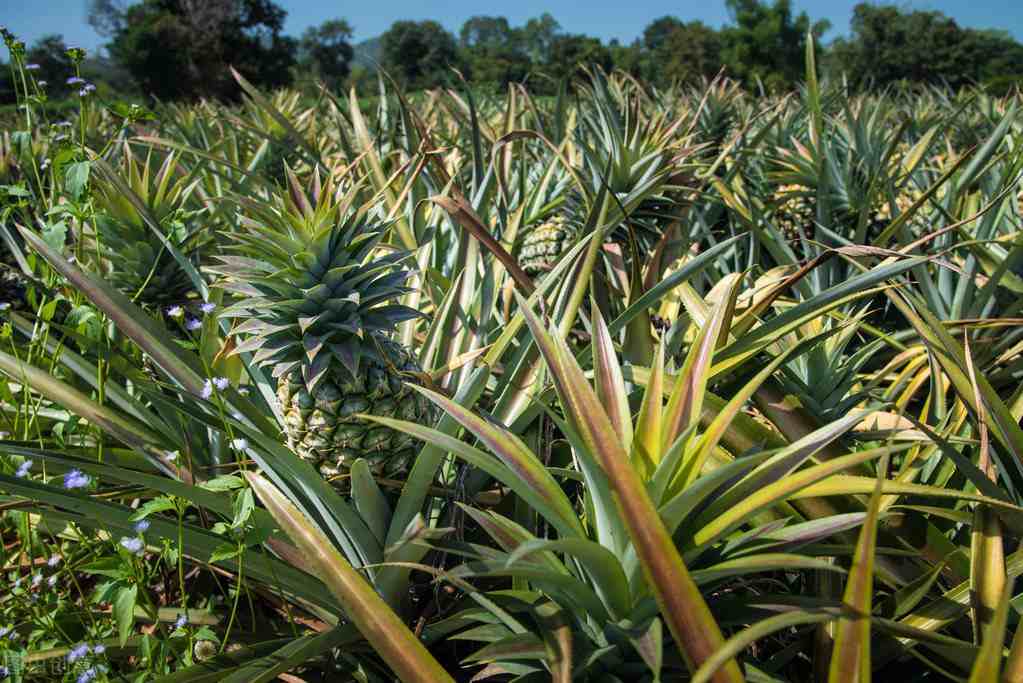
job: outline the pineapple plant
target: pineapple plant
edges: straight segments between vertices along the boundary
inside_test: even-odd
[[[674,195],[686,174],[685,161],[688,154],[682,124],[686,120],[665,109],[644,110],[644,94],[619,79],[594,71],[587,87],[587,94],[595,105],[581,114],[574,139],[581,159],[580,175],[583,179],[581,204],[591,209],[604,185],[613,196],[605,199],[606,206],[613,211],[620,205],[628,218],[612,232],[611,240],[622,243],[628,242],[628,226],[634,229],[643,249],[649,249],[659,238],[666,222],[672,219],[677,199]]]
[[[158,166],[151,153],[142,160],[125,144],[120,170],[100,176],[94,183],[95,199],[98,210],[94,229],[87,227],[85,253],[93,256],[93,267],[120,291],[151,311],[186,304],[194,293],[194,282],[184,266],[166,246],[165,240],[189,263],[197,265],[202,247],[209,241],[208,233],[197,219],[203,211],[192,206],[191,197],[195,184],[190,176],[181,172],[175,154],[168,154]],[[153,229],[158,228],[163,239]]]
[[[518,169],[524,176],[523,188],[529,187],[517,198],[522,204],[523,227],[514,240],[518,243],[517,256],[519,265],[530,276],[539,277],[548,272],[573,245],[580,236],[584,210],[578,188],[573,187],[573,178],[553,155],[546,155],[535,163],[523,166]]]
[[[767,178],[776,186],[770,197],[770,203],[775,209],[775,222],[788,245],[798,250],[803,238],[823,240],[824,236],[818,236],[817,223],[823,220],[822,227],[848,240],[858,243],[871,243],[883,230],[887,223],[876,215],[885,198],[885,188],[893,187],[897,176],[885,154],[893,142],[891,134],[877,124],[887,112],[884,108],[859,102],[850,108],[847,121],[827,125],[820,140],[803,143],[794,137],[786,144],[792,146],[779,149]],[[818,203],[827,199],[825,215],[818,217]]]
[[[241,320],[231,333],[241,341],[234,352],[254,352],[253,361],[272,370],[289,446],[329,479],[345,472],[356,459],[365,458],[376,473],[395,477],[407,468],[417,447],[411,437],[370,422],[359,415],[368,414],[431,424],[435,413],[426,399],[407,385],[422,372],[410,350],[393,339],[392,332],[398,323],[418,317],[419,312],[394,302],[408,290],[403,284],[410,273],[400,265],[407,255],[382,246],[386,227],[371,219],[365,207],[352,207],[353,194],[338,190],[329,182],[321,187],[318,173],[314,173],[308,194],[288,168],[289,192],[268,203],[239,198],[243,211],[229,254],[219,257],[220,287],[238,298],[221,315]]]

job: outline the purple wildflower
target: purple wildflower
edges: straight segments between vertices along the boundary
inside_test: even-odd
[[[143,519],[135,523],[134,529],[137,533],[141,534],[148,530],[150,526],[150,521]]]
[[[184,312],[181,306],[175,305],[168,308],[166,312],[168,316],[175,318],[181,317]]]
[[[19,478],[23,478],[27,476],[34,463],[30,460],[25,460],[20,464],[15,473],[15,476]]]
[[[58,554],[53,554],[47,561],[47,565],[52,568],[57,566],[61,562],[61,558]]]
[[[93,648],[93,653],[99,655],[105,653],[105,646],[102,644],[96,644]]]
[[[131,553],[138,555],[142,554],[144,548],[144,544],[142,540],[138,538],[122,537],[120,540],[120,545]]]
[[[81,673],[76,679],[76,683],[89,683],[95,679],[97,674],[94,667],[90,667]]]
[[[225,377],[217,377],[212,380],[216,388],[221,391],[226,390],[230,385],[229,380]]]
[[[67,661],[72,663],[88,655],[90,651],[90,647],[86,643],[81,643],[72,648],[67,657]]]
[[[84,79],[77,76],[74,76],[67,79],[66,83],[69,85],[76,85],[85,83]]]
[[[90,482],[90,478],[78,469],[73,469],[65,474],[63,484],[64,488],[69,490],[88,486]]]
[[[211,398],[213,391],[213,386],[210,380],[207,379],[204,384],[202,389],[200,393],[200,397],[207,400]]]
[[[182,629],[188,624],[188,620],[186,615],[182,614],[176,619],[174,625],[175,629]]]
[[[25,69],[29,71],[35,71],[40,69],[41,68],[39,64],[35,63],[29,63],[25,65]]]
[[[212,312],[216,309],[216,305],[210,302],[205,302],[199,306],[203,314],[208,314]]]
[[[194,331],[200,329],[202,326],[202,322],[198,319],[192,318],[188,319],[185,325],[186,329],[190,331]]]

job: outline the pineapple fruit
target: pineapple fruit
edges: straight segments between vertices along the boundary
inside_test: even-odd
[[[813,237],[816,218],[816,210],[811,189],[799,185],[783,185],[776,190],[773,196],[774,203],[776,207],[776,223],[787,243],[794,248],[798,246],[803,238],[809,239]]]
[[[564,214],[558,214],[541,223],[528,232],[523,240],[519,256],[519,264],[528,275],[535,276],[542,275],[550,270],[573,244],[578,235]]]
[[[416,449],[411,437],[358,416],[365,413],[431,425],[436,415],[429,401],[408,386],[421,371],[410,351],[390,338],[397,323],[419,316],[415,310],[393,302],[407,291],[403,284],[409,274],[400,264],[407,255],[382,248],[384,227],[370,219],[365,208],[352,208],[351,198],[335,191],[330,183],[321,188],[318,174],[314,174],[308,196],[290,169],[286,171],[290,192],[272,205],[239,198],[244,211],[231,255],[220,257],[221,265],[213,269],[224,277],[219,286],[239,298],[221,314],[242,320],[231,332],[242,340],[235,352],[254,352],[253,361],[272,370],[289,446],[328,479],[345,472],[357,458],[365,458],[376,473],[393,477],[407,468]]]

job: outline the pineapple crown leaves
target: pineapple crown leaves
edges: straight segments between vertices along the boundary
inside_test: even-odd
[[[314,387],[335,361],[356,376],[363,358],[385,361],[381,346],[399,323],[421,316],[417,310],[393,302],[410,290],[404,284],[411,273],[401,265],[411,254],[381,244],[389,225],[370,222],[363,207],[352,210],[347,197],[337,197],[329,183],[321,188],[318,176],[313,179],[311,196],[304,193],[291,173],[288,197],[279,198],[274,210],[240,199],[241,208],[252,208],[258,217],[241,216],[230,254],[219,257],[219,265],[210,269],[223,277],[217,285],[237,298],[220,316],[243,320],[231,333],[242,338],[234,353],[254,352],[254,363],[273,366],[273,376],[278,378],[300,367],[307,385]]]
[[[117,180],[98,173],[94,181],[95,201],[105,214],[120,222],[141,229],[145,226],[139,203],[154,218],[161,222],[172,215],[184,212],[188,207],[192,193],[201,181],[199,177],[186,172],[179,166],[177,153],[167,153],[159,164],[159,168],[154,170],[158,161],[150,148],[144,159],[140,159],[126,142],[122,151],[120,168],[117,172]],[[138,203],[134,202],[125,190],[133,194]]]

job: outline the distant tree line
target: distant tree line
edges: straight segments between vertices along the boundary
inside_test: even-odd
[[[456,70],[477,85],[504,88],[510,83],[528,82],[536,92],[552,91],[583,64],[622,69],[657,86],[699,82],[722,72],[752,88],[775,92],[791,88],[803,78],[806,35],[819,40],[831,26],[793,9],[791,0],[725,0],[732,21],[721,28],[668,16],[653,20],[630,45],[568,32],[548,13],[515,27],[501,16],[474,16],[465,22],[456,36],[434,21],[397,21],[381,37],[353,47],[351,25],[339,18],[308,29],[298,39],[282,34],[286,12],[272,0],[88,0],[90,24],[107,39],[108,58],[88,62],[96,78],[116,89],[134,87],[139,94],[167,100],[238,97],[239,91],[228,70],[229,64],[258,86],[273,88],[304,81],[321,82],[334,90],[375,77],[377,67],[411,90],[452,83]],[[877,88],[899,83],[948,85],[988,84],[1004,88],[1023,79],[1023,46],[1004,31],[967,29],[939,11],[907,11],[896,6],[861,3],[854,8],[850,33],[821,49],[820,62],[827,76],[844,79],[855,88]],[[29,58],[53,86],[52,97],[67,95],[65,46],[59,35],[50,35],[30,47]],[[0,80],[0,96],[8,89]]]

